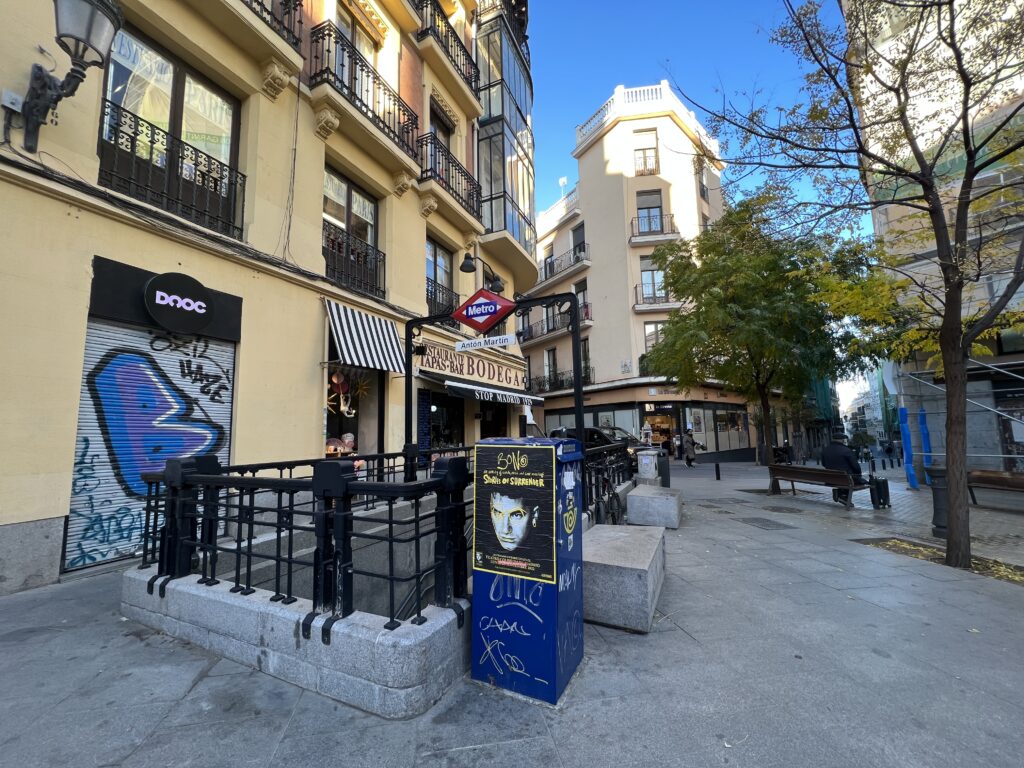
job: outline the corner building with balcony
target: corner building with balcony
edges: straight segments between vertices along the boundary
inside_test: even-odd
[[[145,489],[141,474],[161,469],[167,459],[215,455],[226,466],[356,451],[357,456],[402,451],[406,409],[415,412],[413,440],[426,452],[472,444],[483,437],[519,434],[520,407],[475,399],[478,388],[522,394],[527,376],[519,348],[455,353],[455,344],[471,335],[464,327],[430,327],[416,340],[414,402],[404,402],[404,326],[407,319],[448,311],[497,276],[510,296],[534,286],[531,100],[525,0],[119,0],[124,19],[104,67],[94,68],[39,132],[38,152],[25,148],[25,113],[4,109],[6,143],[0,149],[0,193],[9,224],[0,261],[4,365],[0,373],[0,431],[5,436],[0,486],[0,594],[54,581],[59,575],[132,557],[140,545]],[[30,2],[11,8],[0,36],[0,88],[26,95],[34,64],[62,76],[71,62],[55,41],[54,5]],[[466,252],[487,262],[472,275],[458,270]]]
[[[540,278],[530,295],[574,293],[580,302],[586,426],[617,426],[637,436],[649,425],[655,442],[670,441],[688,426],[713,457],[725,460],[753,459],[756,436],[743,398],[712,385],[681,392],[664,377],[650,375],[643,362],[671,314],[681,306],[666,289],[663,273],[650,260],[656,246],[695,236],[723,213],[717,145],[664,81],[656,85],[634,88],[616,87],[613,96],[577,129],[574,156],[578,162],[579,184],[538,217],[537,259]],[[572,356],[566,316],[552,308],[520,320],[518,333],[530,376],[531,391],[545,397],[543,412],[535,412],[537,423],[547,433],[560,426],[572,427]]]

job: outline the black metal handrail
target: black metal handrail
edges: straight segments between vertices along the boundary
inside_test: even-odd
[[[565,271],[578,264],[590,259],[589,244],[584,243],[575,246],[569,251],[557,257],[553,257],[545,260],[542,264],[540,272],[540,279],[545,280],[549,279]]]
[[[383,299],[386,293],[385,276],[386,257],[383,252],[332,223],[325,220],[323,224],[322,246],[327,278],[340,287],[346,288],[365,295]]]
[[[559,313],[550,317],[546,317],[523,328],[518,333],[520,342],[526,342],[553,333],[567,329],[569,325],[569,315],[565,313]],[[579,305],[580,321],[585,322],[592,320],[592,303],[582,301]]]
[[[652,212],[632,218],[632,235],[636,237],[666,234],[679,234],[674,219],[674,214],[669,214],[658,212]]]
[[[663,287],[659,289],[651,285],[637,284],[635,288],[636,305],[654,305],[678,303],[674,297]]]
[[[326,20],[311,31],[312,73],[310,77],[311,87],[327,82],[363,114],[370,122],[390,139],[407,155],[416,159],[416,137],[418,133],[418,117],[414,110],[403,100],[332,22]]]
[[[475,96],[479,86],[479,69],[471,54],[448,19],[443,9],[436,0],[418,0],[417,5],[421,15],[422,27],[417,37],[421,40],[429,36],[434,37],[459,75],[467,84]]]
[[[235,239],[241,239],[246,177],[230,165],[203,152],[117,104],[104,98],[98,150],[100,162],[99,184]]]
[[[244,4],[261,18],[265,23],[294,49],[298,52],[301,44],[301,36],[303,0],[243,0]]]
[[[479,220],[481,216],[481,186],[469,171],[457,161],[448,148],[432,132],[420,137],[418,144],[420,152],[421,180],[435,180],[458,201],[466,211]]]
[[[465,595],[467,579],[465,490],[470,478],[465,457],[437,458],[427,479],[404,482],[368,480],[354,461],[316,461],[311,478],[283,478],[248,476],[221,467],[213,457],[169,461],[164,472],[144,476],[148,485],[141,569],[156,568],[148,587],[164,597],[168,581],[198,573],[199,583],[210,587],[224,580],[232,584],[230,591],[249,597],[261,591],[270,601],[291,604],[302,596],[311,600],[314,608],[302,622],[302,635],[309,640],[313,621],[319,615],[330,614],[321,631],[322,642],[329,645],[331,625],[358,609],[387,615],[386,630],[400,627],[398,588],[414,582],[416,596],[427,595],[423,587],[428,578],[434,578],[433,602],[446,608]],[[423,598],[416,600],[414,623],[423,624]],[[384,582],[386,595],[373,586]]]
[[[571,389],[574,385],[574,371],[561,371],[549,374],[533,377],[529,383],[529,391],[536,393],[541,393],[566,389]],[[585,365],[582,370],[582,382],[584,386],[594,383],[594,368]]]

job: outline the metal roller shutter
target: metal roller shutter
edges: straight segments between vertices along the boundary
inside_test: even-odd
[[[235,351],[233,343],[92,319],[88,324],[64,562],[65,571],[131,556],[138,548],[143,534],[146,486],[140,475],[161,470],[168,459],[213,454],[227,464],[230,440]]]

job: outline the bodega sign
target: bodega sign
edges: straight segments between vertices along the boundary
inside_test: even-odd
[[[167,273],[150,278],[144,289],[144,300],[147,311],[156,323],[165,329],[178,333],[191,334],[198,333],[209,325],[213,318],[214,303],[211,292],[195,279],[181,273]]]
[[[482,288],[452,314],[454,319],[480,333],[485,333],[509,315],[515,308],[515,303]]]

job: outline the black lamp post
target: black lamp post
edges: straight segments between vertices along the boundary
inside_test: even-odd
[[[501,294],[505,287],[503,281],[486,261],[467,252],[460,267],[460,271],[464,273],[475,273],[476,269],[475,262],[478,261],[485,267],[485,287],[497,294]],[[486,276],[489,271],[490,277]]]
[[[23,110],[25,127],[24,148],[33,153],[37,151],[39,129],[46,121],[50,112],[62,99],[72,97],[86,77],[86,70],[92,66],[103,67],[107,62],[115,35],[123,25],[124,19],[117,0],[54,0],[57,44],[70,56],[72,67],[62,81],[50,74],[39,64],[33,65],[29,89],[24,101]]]

